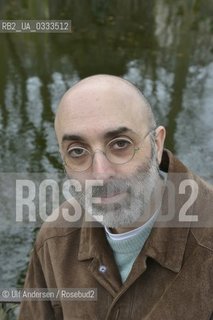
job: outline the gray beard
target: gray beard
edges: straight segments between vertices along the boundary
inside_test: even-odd
[[[72,193],[73,197],[80,203],[87,213],[104,226],[114,228],[123,227],[131,225],[144,216],[145,211],[151,200],[152,194],[159,179],[159,171],[155,152],[154,152],[151,159],[144,165],[138,168],[135,174],[129,178],[111,179],[102,186],[93,185],[92,189],[92,193],[84,190],[82,193],[76,192],[73,188]],[[92,198],[106,197],[117,193],[121,193],[126,191],[126,196],[120,201],[112,204],[92,203]]]

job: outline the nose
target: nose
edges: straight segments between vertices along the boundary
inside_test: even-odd
[[[108,160],[105,154],[101,151],[96,151],[93,157],[92,170],[92,174],[94,179],[100,179],[107,180],[113,177],[114,177],[115,173],[114,165]]]

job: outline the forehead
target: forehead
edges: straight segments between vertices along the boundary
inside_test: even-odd
[[[141,133],[147,122],[147,117],[143,103],[144,103],[134,91],[126,87],[117,87],[110,84],[104,84],[100,83],[95,85],[83,85],[72,90],[66,94],[62,100],[58,110],[56,131],[59,141],[61,141],[64,135],[75,134],[85,136],[92,139],[100,137],[109,130],[122,127],[126,127],[133,130],[137,133]]]

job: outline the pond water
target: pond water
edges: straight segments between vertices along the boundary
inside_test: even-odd
[[[136,0],[92,1],[67,0],[50,2],[49,1],[0,1],[1,19],[72,19],[72,33],[62,34],[32,34],[28,33],[14,34],[10,33],[0,34],[0,169],[1,193],[0,210],[0,287],[14,287],[21,282],[21,275],[26,266],[34,237],[34,228],[30,226],[19,226],[14,221],[14,206],[13,173],[23,173],[42,172],[54,174],[58,172],[63,172],[57,146],[53,127],[54,115],[58,102],[65,91],[83,77],[99,73],[106,73],[121,76],[137,84],[152,105],[159,124],[163,124],[167,130],[166,146],[174,152],[189,167],[209,182],[213,182],[213,1],[191,0],[152,0],[142,1]]]

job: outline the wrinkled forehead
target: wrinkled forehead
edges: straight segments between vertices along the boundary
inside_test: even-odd
[[[112,128],[121,127],[127,127],[134,130],[139,133],[143,132],[143,129],[147,127],[147,114],[144,102],[136,90],[125,84],[119,85],[112,83],[101,82],[99,83],[87,83],[75,86],[75,87],[67,92],[62,99],[57,112],[55,129],[59,142],[64,134],[73,134],[77,133],[94,137],[100,135],[102,131],[106,132]]]

